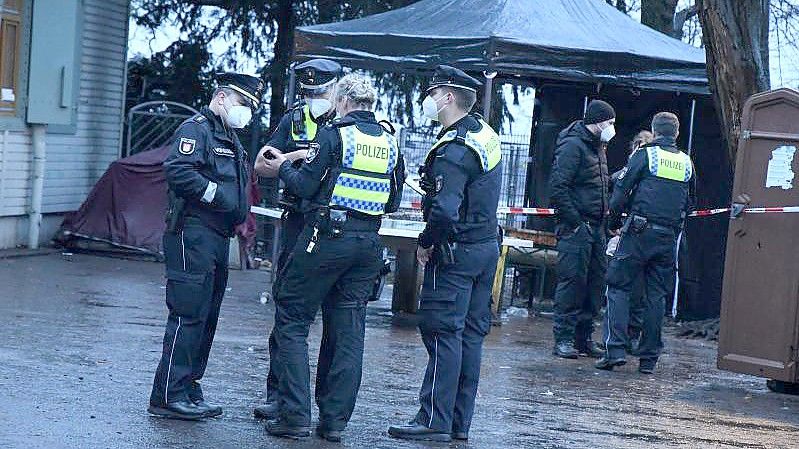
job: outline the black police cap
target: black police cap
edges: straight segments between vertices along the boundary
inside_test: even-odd
[[[434,74],[427,89],[428,92],[435,88],[445,86],[460,88],[476,92],[482,85],[482,83],[459,69],[446,65],[439,65],[436,69]]]
[[[251,104],[252,107],[257,109],[260,104],[264,88],[264,82],[259,78],[253,76],[231,72],[217,74],[218,88],[228,88],[235,91]]]
[[[315,90],[326,87],[333,84],[341,74],[342,68],[339,64],[333,61],[325,59],[313,59],[300,64],[295,67],[295,73],[298,81],[301,88],[309,90]]]

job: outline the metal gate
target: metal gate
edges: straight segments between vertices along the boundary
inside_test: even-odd
[[[799,322],[799,215],[795,213],[743,214],[730,221],[723,286],[718,368],[789,382],[796,382]],[[799,206],[799,119],[799,92],[787,88],[752,96],[744,106],[732,201],[744,203],[749,207]]]
[[[169,101],[151,101],[134,106],[128,113],[127,119],[125,156],[129,156],[140,152],[159,147],[167,143],[179,125],[188,118],[198,113],[195,109],[187,105]]]

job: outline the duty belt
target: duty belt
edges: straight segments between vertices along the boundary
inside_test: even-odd
[[[650,222],[647,222],[647,227],[651,229],[656,231],[660,231],[677,232],[677,231],[678,230],[673,227],[669,226],[665,226]]]

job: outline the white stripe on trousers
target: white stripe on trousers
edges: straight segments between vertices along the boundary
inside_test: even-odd
[[[675,251],[675,284],[673,301],[672,312],[672,318],[676,318],[678,309],[679,285],[679,250],[683,234],[682,230],[678,235]]]
[[[438,348],[438,336],[436,333],[435,340],[435,347],[434,366],[434,370],[432,382],[431,395],[431,403],[430,418],[428,428],[432,428],[432,425],[434,413],[434,399],[436,378],[437,370]]]
[[[175,346],[179,330],[181,326],[181,319],[182,318],[178,317],[178,325],[176,329],[171,350],[168,368],[165,385],[165,393],[164,400],[167,405],[168,403],[168,395],[169,381],[170,375]]]

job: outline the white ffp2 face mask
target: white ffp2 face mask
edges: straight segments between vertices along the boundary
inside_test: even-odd
[[[601,141],[606,143],[610,141],[614,137],[616,133],[615,126],[612,124],[602,130],[600,136]]]
[[[422,110],[423,116],[430,119],[430,120],[439,121],[439,114],[443,108],[439,109],[437,101],[433,97],[428,95],[422,102]]]
[[[225,113],[226,117],[225,118],[228,125],[233,128],[240,129],[245,127],[252,119],[252,111],[249,107],[241,105],[230,105],[230,100],[226,97],[224,105]]]
[[[307,102],[309,107],[309,111],[313,118],[318,118],[323,116],[329,113],[333,109],[333,105],[331,101],[327,99],[321,98],[323,99],[308,99]]]

